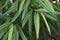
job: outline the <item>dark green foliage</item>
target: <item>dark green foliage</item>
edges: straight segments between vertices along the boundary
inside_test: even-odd
[[[17,0],[13,2],[10,0],[1,0],[0,3],[0,40],[48,40],[49,37],[53,35],[51,34],[54,34],[60,36],[60,0],[56,0],[54,4],[53,1],[45,0]]]

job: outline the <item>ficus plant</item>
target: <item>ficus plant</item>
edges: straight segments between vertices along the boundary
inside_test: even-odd
[[[54,40],[52,39],[56,40],[60,40],[60,0],[0,0],[0,40]]]

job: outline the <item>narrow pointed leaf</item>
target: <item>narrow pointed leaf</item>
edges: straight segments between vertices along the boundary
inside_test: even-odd
[[[57,21],[57,19],[53,16],[49,14],[45,13],[43,14],[48,18],[52,20]]]
[[[43,18],[47,28],[50,35],[51,35],[51,31],[47,21],[43,13],[41,13],[41,14]]]
[[[30,17],[28,21],[28,29],[30,37],[32,36],[32,13],[30,13]]]
[[[14,27],[12,23],[10,26],[8,37],[8,40],[12,40],[12,36]]]
[[[7,27],[11,24],[9,21],[11,19],[7,19],[5,23],[1,25],[0,26],[0,30],[1,30]]]
[[[12,22],[14,22],[18,17],[21,13],[23,9],[23,7],[25,0],[22,0],[19,7],[19,11],[15,14],[11,21]]]
[[[6,0],[4,6],[2,7],[6,7],[8,4],[10,0]]]
[[[32,0],[27,0],[25,4],[23,9],[24,9],[23,13],[22,14],[22,21],[23,19],[24,18],[27,11],[30,3],[31,1]]]
[[[15,0],[17,1],[13,4],[12,5],[3,15],[6,15],[16,11],[17,9],[18,4],[18,0]]]
[[[5,28],[1,30],[0,31],[0,39],[1,39],[8,29],[9,28]]]
[[[22,39],[23,40],[27,40],[27,39],[21,27],[19,26],[18,25],[18,30],[20,35]]]
[[[3,40],[7,40],[8,36],[8,32],[4,35]]]
[[[12,40],[18,40],[18,32],[16,26],[14,24],[14,39]]]
[[[40,17],[38,13],[35,13],[34,16],[34,20],[35,28],[37,40],[39,38],[39,34],[40,24]]]
[[[28,20],[31,14],[30,15],[31,11],[27,13],[26,14],[22,22],[22,27],[24,27]]]
[[[55,12],[50,2],[48,1],[50,0],[36,0],[36,2],[37,2],[44,8],[48,11],[52,13],[56,13]]]

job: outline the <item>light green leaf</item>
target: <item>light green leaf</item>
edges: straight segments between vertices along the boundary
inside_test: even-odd
[[[42,17],[43,18],[47,28],[50,35],[51,35],[51,31],[48,23],[43,13],[41,13]]]
[[[37,40],[39,38],[39,34],[40,26],[40,17],[38,13],[35,13],[34,16],[34,20],[35,28]]]
[[[14,27],[12,23],[10,26],[8,37],[8,40],[12,40],[12,36]]]

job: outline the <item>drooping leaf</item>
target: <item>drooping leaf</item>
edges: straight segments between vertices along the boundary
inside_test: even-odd
[[[57,21],[57,20],[58,19],[53,16],[47,13],[44,13],[44,15],[48,18],[52,20]]]
[[[51,31],[48,23],[43,13],[41,13],[42,17],[43,18],[47,28],[50,35],[51,35]]]

